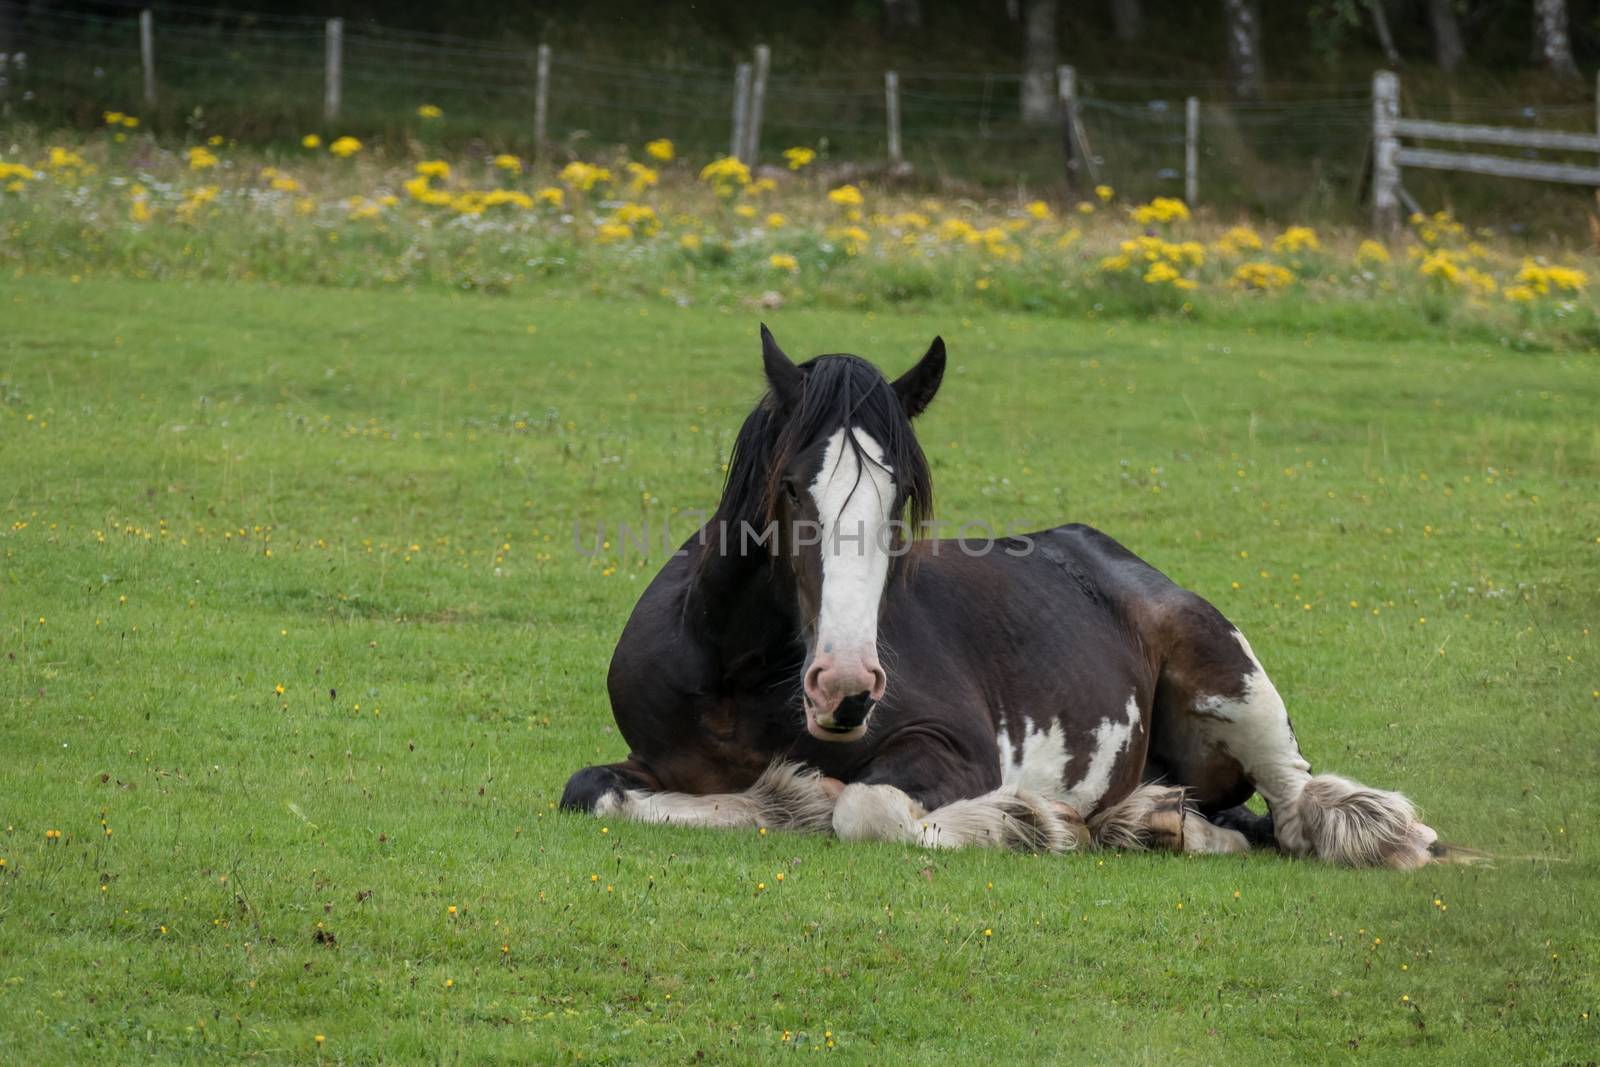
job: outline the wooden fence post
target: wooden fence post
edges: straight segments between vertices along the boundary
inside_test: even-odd
[[[758,161],[761,130],[767,81],[770,62],[770,47],[763,44],[755,47],[753,72],[746,123],[744,150],[741,158],[747,165],[754,166]]]
[[[1399,226],[1400,186],[1399,146],[1396,124],[1399,116],[1399,80],[1395,72],[1377,71],[1373,77],[1372,186],[1373,228],[1381,234],[1390,237]]]
[[[546,151],[551,48],[546,44],[540,44],[537,49],[536,68],[536,89],[534,115],[534,138],[537,155],[542,157]]]
[[[1081,187],[1086,176],[1090,185],[1098,182],[1098,175],[1080,119],[1076,91],[1075,67],[1063,65],[1057,68],[1058,100],[1068,183],[1075,188]]]
[[[153,12],[149,9],[144,9],[140,12],[139,21],[141,61],[143,81],[143,96],[146,107],[154,108],[157,101],[153,31]]]
[[[750,63],[741,63],[736,66],[736,72],[732,116],[732,134],[730,140],[729,156],[738,159],[742,159],[749,100],[752,71]]]
[[[1185,101],[1185,200],[1191,209],[1197,207],[1198,193],[1198,156],[1200,129],[1200,103],[1197,97],[1190,96]]]
[[[332,121],[338,119],[341,107],[342,87],[342,56],[343,18],[331,18],[326,21],[325,42],[325,90],[324,111],[325,119]]]
[[[896,71],[886,71],[885,76],[885,98],[887,119],[888,157],[892,166],[902,163],[901,123],[898,75]]]

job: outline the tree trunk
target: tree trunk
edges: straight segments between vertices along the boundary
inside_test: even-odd
[[[1139,40],[1142,30],[1142,14],[1140,0],[1111,0],[1111,6],[1115,37],[1118,42],[1125,44],[1134,44]]]
[[[920,29],[922,22],[922,9],[921,0],[884,0],[885,19],[890,36],[896,36],[908,31]]]
[[[1028,0],[1025,18],[1025,69],[1021,95],[1022,120],[1029,125],[1048,125],[1058,120],[1058,108],[1055,81],[1058,58],[1056,28],[1057,0]]]
[[[1560,77],[1577,78],[1579,74],[1573,57],[1568,26],[1567,0],[1534,0],[1535,35],[1539,55],[1546,68],[1552,73]]]
[[[1260,32],[1259,17],[1252,0],[1222,0],[1226,11],[1229,54],[1234,76],[1235,95],[1241,99],[1258,99],[1262,96],[1263,68],[1260,50]]]
[[[1455,7],[1455,0],[1429,0],[1429,14],[1435,49],[1436,61],[1439,68],[1446,73],[1454,72],[1465,60],[1466,54]]]
[[[1392,35],[1385,6],[1385,0],[1367,0],[1367,6],[1373,22],[1375,32],[1385,56],[1386,65],[1392,69],[1398,69],[1402,63]]]

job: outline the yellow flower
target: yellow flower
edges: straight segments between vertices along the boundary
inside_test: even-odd
[[[296,192],[301,190],[302,186],[298,180],[288,176],[278,175],[271,178],[270,187],[275,190],[286,192]]]
[[[611,175],[608,169],[579,161],[572,161],[558,174],[559,180],[569,187],[584,192],[590,191],[595,185],[611,182]]]
[[[48,153],[48,166],[53,170],[76,169],[82,169],[86,167],[86,162],[78,153],[58,146],[52,146]]]
[[[1581,269],[1542,265],[1532,258],[1525,259],[1516,277],[1517,282],[1530,288],[1537,294],[1543,296],[1558,292],[1578,293],[1588,286],[1588,275]]]
[[[511,154],[502,153],[495,156],[492,161],[492,165],[500,170],[515,174],[520,174],[524,168],[520,158]]]
[[[1294,279],[1292,272],[1279,265],[1262,262],[1246,263],[1237,268],[1231,280],[1231,284],[1238,288],[1258,290],[1271,290],[1283,288],[1291,284]]]
[[[658,181],[658,172],[654,169],[639,163],[630,161],[626,165],[626,171],[629,176],[629,191],[636,196],[645,189],[656,185]]]
[[[308,149],[316,149],[320,147],[322,143],[320,136],[316,134],[307,134],[301,140],[302,147]]]
[[[120,112],[107,110],[103,114],[103,120],[106,125],[113,126],[117,126],[121,124],[124,114]]]
[[[864,201],[860,190],[854,185],[847,184],[830,191],[827,195],[832,203],[848,207],[860,207]]]
[[[700,180],[712,185],[720,197],[731,196],[737,187],[749,184],[750,176],[748,167],[737,158],[729,156],[716,159],[702,168],[699,176]]]
[[[220,135],[213,135],[207,139],[207,144],[212,147],[218,147],[223,145],[225,139]]]
[[[614,222],[607,222],[600,225],[596,231],[596,238],[599,243],[608,243],[629,238],[634,234],[628,226]]]
[[[774,253],[769,258],[769,263],[773,268],[789,272],[796,272],[799,265],[797,259],[792,255],[781,253]]]
[[[1190,220],[1190,212],[1186,204],[1182,200],[1168,197],[1156,197],[1149,203],[1135,208],[1132,213],[1133,220],[1142,225],[1163,224]]]
[[[816,153],[812,148],[797,146],[785,150],[782,155],[791,171],[799,171],[811,163],[816,158]]]
[[[1152,264],[1143,277],[1145,283],[1155,285],[1178,280],[1181,276],[1177,270],[1169,263],[1163,260]]]
[[[733,209],[737,216],[748,219],[756,217],[756,209],[753,205],[745,204],[740,204]]]
[[[489,207],[508,205],[526,210],[533,209],[534,201],[526,194],[516,190],[496,189],[487,193],[484,197],[484,206]]]
[[[417,174],[425,177],[446,180],[450,177],[451,171],[450,163],[443,160],[428,160],[417,163],[416,170]]]
[[[31,180],[36,176],[36,172],[26,165],[19,163],[8,163],[0,160],[0,181],[11,179]]]
[[[441,108],[432,104],[423,104],[417,108],[416,115],[423,120],[434,120],[441,119],[444,113]]]
[[[130,207],[130,220],[136,223],[142,223],[150,221],[152,214],[147,200],[143,198],[134,199]]]
[[[1109,202],[1114,196],[1114,189],[1110,186],[1105,184],[1101,184],[1096,186],[1094,191],[1097,198],[1102,202]]]
[[[121,125],[125,128],[137,128],[140,124],[140,120],[136,116],[128,115],[124,115],[121,119]]]
[[[1075,210],[1082,215],[1089,215],[1094,213],[1096,209],[1095,205],[1091,202],[1087,201],[1081,201],[1075,205]]]
[[[1280,252],[1295,253],[1306,251],[1320,251],[1320,243],[1314,230],[1304,226],[1290,226],[1273,241],[1273,249]]]
[[[564,191],[556,187],[546,187],[538,190],[535,194],[535,200],[559,209],[564,205]]]
[[[654,209],[644,204],[626,203],[617,209],[612,220],[626,227],[631,231],[644,236],[651,236],[659,230],[659,219]]]
[[[1236,225],[1227,230],[1214,246],[1219,252],[1230,255],[1242,251],[1256,251],[1263,248],[1263,242],[1259,235],[1250,226]]]
[[[1372,266],[1386,264],[1392,260],[1390,254],[1384,245],[1372,239],[1365,239],[1360,244],[1355,254],[1354,259],[1357,266]]]
[[[1036,220],[1042,221],[1050,219],[1053,214],[1049,205],[1041,200],[1035,200],[1025,205],[1025,210],[1028,215]]]
[[[359,140],[347,135],[340,137],[329,145],[329,152],[341,158],[348,158],[361,151],[363,146]]]
[[[766,226],[771,229],[779,229],[785,226],[789,221],[786,216],[781,213],[774,212],[767,215],[765,219]]]
[[[218,157],[206,148],[201,146],[194,146],[187,150],[188,165],[191,170],[197,171],[215,167],[219,162]]]
[[[645,153],[651,158],[661,162],[669,162],[673,159],[675,154],[673,142],[665,138],[658,138],[647,143],[644,147]]]
[[[693,252],[698,251],[702,246],[702,236],[696,233],[688,233],[681,236],[679,240],[680,246],[686,250]]]

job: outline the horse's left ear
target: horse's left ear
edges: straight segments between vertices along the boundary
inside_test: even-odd
[[[936,336],[927,352],[919,362],[893,383],[893,389],[899,398],[908,418],[915,418],[928,407],[940,387],[946,363],[945,347],[941,337]]]
[[[763,351],[763,366],[772,393],[782,411],[790,411],[798,405],[804,386],[804,374],[779,347],[770,330],[762,323],[760,329]]]

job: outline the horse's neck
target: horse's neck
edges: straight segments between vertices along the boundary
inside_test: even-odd
[[[725,675],[788,666],[801,650],[797,602],[791,576],[764,551],[746,555],[721,552],[715,541],[700,548],[703,556],[692,570],[687,599],[686,621],[716,653]]]

